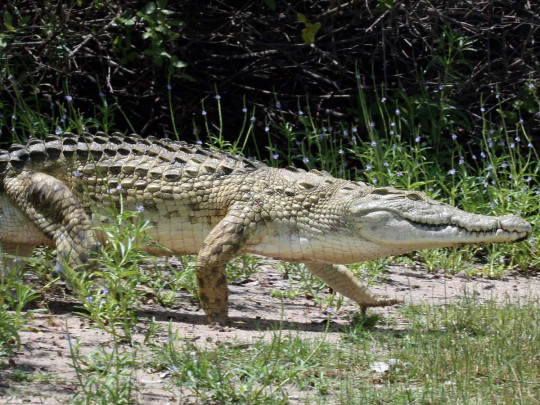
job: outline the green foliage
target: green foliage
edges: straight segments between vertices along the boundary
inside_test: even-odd
[[[311,45],[315,43],[315,37],[317,33],[320,29],[322,25],[319,22],[315,23],[310,23],[307,19],[305,15],[299,12],[297,15],[298,20],[304,24],[305,28],[302,29],[302,39],[306,44]]]
[[[99,348],[94,352],[85,356],[81,354],[81,342],[67,332],[66,338],[70,351],[74,369],[76,373],[79,387],[73,398],[73,403],[78,405],[87,404],[113,404],[126,405],[134,403],[137,387],[134,372],[136,350],[122,350],[116,340],[111,349]]]
[[[38,294],[33,290],[32,286],[26,285],[22,277],[22,262],[18,259],[14,260],[3,255],[0,248],[0,351],[0,358],[7,355],[11,354],[12,350],[19,347],[20,343],[19,332],[32,313],[26,311],[26,307],[29,303],[38,298]]]
[[[90,271],[83,269],[72,269],[66,265],[66,276],[74,291],[81,302],[81,315],[91,320],[96,326],[121,339],[131,341],[133,329],[137,321],[135,310],[144,291],[137,288],[141,283],[143,275],[139,267],[142,262],[148,259],[150,255],[143,250],[154,245],[145,232],[150,226],[150,222],[140,219],[140,212],[121,211],[112,215],[112,223],[108,223],[111,217],[103,217],[103,223],[98,230],[103,233],[107,242],[96,256],[95,260],[100,266],[100,270]],[[96,288],[95,278],[99,279],[100,288]]]
[[[136,60],[139,53],[133,50],[133,46],[134,36],[138,36],[142,32],[141,37],[145,42],[149,43],[144,52],[145,55],[150,56],[155,64],[161,67],[167,63],[169,67],[169,74],[180,73],[182,69],[186,67],[187,63],[179,59],[177,55],[169,53],[169,45],[173,45],[180,36],[178,31],[183,27],[183,22],[174,18],[175,12],[166,8],[168,0],[149,1],[139,12],[128,8],[120,17],[115,19],[114,25],[122,28],[112,41],[113,48],[120,56],[120,63],[127,64]]]
[[[221,403],[230,403],[234,402],[247,403],[280,404],[288,403],[285,387],[292,384],[299,385],[302,390],[311,386],[323,392],[329,389],[322,375],[313,374],[314,368],[319,369],[324,361],[321,355],[328,347],[324,337],[315,345],[307,344],[302,338],[292,335],[283,335],[281,330],[275,331],[269,343],[264,340],[258,340],[254,344],[242,345],[233,345],[223,344],[214,349],[204,349],[190,343],[181,345],[177,336],[169,328],[169,338],[167,343],[154,348],[155,357],[152,364],[155,369],[166,369],[173,373],[173,384],[190,389],[201,401],[217,401]]]

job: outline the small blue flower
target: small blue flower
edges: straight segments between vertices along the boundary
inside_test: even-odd
[[[197,139],[196,144],[201,145],[203,144],[203,141],[202,140],[198,140]]]
[[[400,171],[396,173],[397,178],[398,177],[402,177],[403,175],[404,174]]]
[[[220,100],[221,98],[222,97],[218,94],[217,96],[216,94],[214,98],[217,100]]]
[[[204,110],[203,109],[201,113],[203,116],[207,115],[207,112]]]
[[[245,108],[242,108],[242,112],[245,113],[247,113],[248,109],[247,111],[247,108],[243,107]]]
[[[400,115],[401,113],[400,109],[396,109],[395,112],[396,115]]]
[[[390,135],[394,135],[394,131],[392,130],[390,130],[389,133]]]
[[[365,170],[368,171],[372,169],[372,166],[368,164],[365,166]]]
[[[486,154],[482,151],[480,154],[481,159],[482,158],[485,158],[486,156]]]
[[[270,128],[269,126],[265,126],[264,129],[265,132],[269,132]]]
[[[117,185],[116,188],[117,190],[121,190],[122,188],[122,186],[121,185]]]
[[[58,135],[62,134],[62,130],[58,128],[56,129],[55,130],[55,134]]]
[[[351,138],[351,141],[355,141],[356,140],[356,136],[353,135]]]
[[[352,130],[353,133],[356,133],[357,131],[357,127],[353,127]]]
[[[375,127],[375,123],[374,122],[370,122],[370,124],[369,124],[371,128],[374,128]]]
[[[171,91],[172,90],[172,86],[169,84],[168,83],[166,87],[168,91]]]
[[[302,110],[299,110],[298,113],[301,117],[304,113]]]
[[[515,143],[512,142],[509,146],[511,147],[509,148],[515,148]]]
[[[386,100],[386,97],[382,97],[381,100],[382,103],[386,102],[387,98]]]
[[[92,303],[93,301],[93,297],[89,296],[91,297],[87,297],[86,301],[89,303]]]
[[[82,175],[80,171],[79,170],[75,170],[73,173],[73,176],[78,177]]]
[[[277,107],[275,108],[281,109],[281,105],[280,101],[276,101],[275,106]]]
[[[523,124],[524,122],[523,118],[520,118],[518,122],[519,124]]]
[[[383,166],[388,167],[389,167],[389,163],[388,162],[384,162],[383,165]]]
[[[302,160],[304,164],[305,164],[309,163],[309,159],[308,157],[304,157]]]
[[[344,154],[344,151],[341,149],[339,149],[338,152],[340,154]]]
[[[372,181],[373,184],[375,184],[379,181],[375,178],[373,178]]]
[[[533,89],[535,87],[533,83],[530,83],[528,86],[529,89]]]
[[[534,247],[536,240],[537,239],[533,236],[532,236],[529,241],[531,245],[533,245]]]
[[[105,93],[104,93],[100,91],[98,94],[98,95],[100,98],[104,98],[105,97]]]
[[[102,294],[106,296],[109,295],[109,289],[105,287],[102,289]]]
[[[68,348],[69,347],[71,347],[74,343],[74,336],[72,334],[66,333],[64,336],[64,337],[67,341]]]
[[[376,147],[377,146],[377,142],[376,141],[372,141],[371,144],[372,147]]]
[[[348,136],[348,134],[349,134],[347,130],[343,130],[343,134],[344,136]]]
[[[144,210],[144,206],[140,205],[137,205],[136,207],[136,211],[141,212],[145,211]]]
[[[457,136],[454,132],[451,136],[452,140],[456,140],[457,138]]]
[[[273,154],[272,157],[275,161],[276,160],[279,159],[280,155],[276,153],[277,154]]]
[[[255,122],[256,121],[256,117],[254,116],[253,115],[250,119],[250,121]]]
[[[421,137],[419,136],[415,138],[415,142],[418,143],[421,141]]]
[[[480,110],[481,112],[485,112],[485,108],[483,107],[481,107]]]
[[[515,137],[515,142],[520,143],[518,142],[522,142],[521,141],[520,137]]]
[[[71,102],[73,98],[71,97],[73,96],[67,95],[66,94],[65,99],[69,102],[70,100]]]
[[[457,171],[455,170],[457,169],[452,168],[454,169],[449,170],[448,174],[449,173],[451,175],[455,175]]]

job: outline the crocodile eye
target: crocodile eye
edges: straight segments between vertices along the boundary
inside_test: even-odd
[[[420,195],[415,193],[410,193],[406,195],[407,198],[413,201],[420,201],[422,199]]]

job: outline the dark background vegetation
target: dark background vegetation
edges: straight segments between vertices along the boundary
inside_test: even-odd
[[[3,136],[16,129],[16,115],[25,113],[16,109],[23,105],[51,119],[54,108],[72,97],[77,109],[86,116],[99,116],[103,98],[116,106],[114,129],[158,136],[172,133],[171,108],[182,140],[193,140],[202,125],[202,101],[211,124],[217,123],[215,95],[220,94],[226,139],[234,139],[241,123],[241,110],[245,105],[257,118],[256,124],[261,132],[265,121],[297,116],[299,110],[308,111],[315,118],[351,121],[359,114],[357,80],[381,96],[414,99],[423,92],[444,92],[449,114],[456,111],[451,123],[473,139],[475,126],[480,122],[480,102],[488,113],[495,111],[501,101],[512,100],[512,108],[505,111],[505,120],[511,123],[521,119],[533,139],[539,140],[540,116],[529,88],[532,83],[538,88],[540,72],[540,7],[536,1],[432,1],[422,0],[334,1],[276,0],[250,1],[86,1],[8,0],[2,5],[3,24],[0,36],[1,103]],[[424,102],[417,104],[418,114],[441,106]]]

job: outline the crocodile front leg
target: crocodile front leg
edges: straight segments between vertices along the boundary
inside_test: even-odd
[[[216,323],[223,325],[229,324],[228,311],[228,291],[225,268],[228,262],[238,255],[238,251],[245,245],[247,238],[247,232],[249,225],[241,213],[233,212],[227,215],[210,233],[206,238],[199,253],[196,267],[200,301],[210,324]]]
[[[311,262],[305,265],[319,278],[330,286],[331,288],[356,302],[362,309],[363,313],[367,307],[388,306],[395,305],[402,301],[395,299],[386,299],[378,297],[371,292],[368,288],[363,285],[345,265],[335,265],[323,263]]]

